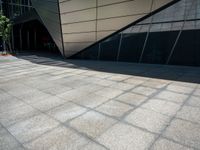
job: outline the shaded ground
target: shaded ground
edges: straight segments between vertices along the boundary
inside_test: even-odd
[[[5,150],[21,150],[25,149],[36,150],[58,149],[59,150],[103,150],[107,149],[120,150],[140,150],[144,149],[161,150],[177,150],[200,149],[200,68],[170,66],[148,65],[121,63],[90,61],[66,60],[58,58],[48,58],[41,56],[29,55],[14,57],[10,56],[4,57],[0,56],[0,149]]]

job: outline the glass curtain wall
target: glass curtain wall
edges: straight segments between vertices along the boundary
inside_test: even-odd
[[[9,13],[8,13],[10,18],[13,19],[25,13],[26,13],[32,9],[31,2],[30,0],[7,0],[8,7]]]
[[[0,10],[2,13],[2,0],[0,0]]]
[[[136,24],[113,36],[93,46],[88,48],[74,56],[74,58],[85,59],[107,60],[122,61],[141,63],[167,64],[180,65],[185,65],[200,66],[200,4],[200,0],[181,0],[165,9]]]

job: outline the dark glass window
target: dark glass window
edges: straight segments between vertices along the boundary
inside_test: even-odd
[[[120,34],[116,34],[118,35],[113,36],[110,38],[100,43],[100,58],[98,59],[103,60],[113,60],[113,61],[117,59],[118,50],[120,39]]]
[[[97,44],[89,48],[85,51],[83,53],[79,53],[81,54],[76,56],[80,58],[83,59],[81,58],[86,59],[92,59],[90,60],[94,59],[92,60],[98,59],[98,57],[99,45]]]
[[[31,10],[32,6],[31,8],[30,0],[9,0],[8,3],[9,17],[12,19],[17,17],[26,13],[30,10]]]
[[[133,22],[133,26],[129,27],[122,31],[104,40],[96,45],[88,49],[78,55],[83,57],[80,58],[85,58],[105,60],[136,62],[146,63],[163,64],[185,65],[189,65],[200,66],[200,44],[199,40],[200,38],[200,0],[180,0],[172,5],[135,24]]]
[[[178,34],[178,31],[167,31],[163,32],[151,32],[148,38],[148,40],[146,44],[141,62],[146,63],[163,64],[165,64],[175,41]]]
[[[144,25],[140,25],[133,27],[128,30],[127,31],[123,33],[123,36],[120,50],[119,57],[119,61],[137,62],[138,62],[140,57],[141,51],[143,47],[147,33],[147,30],[148,26]]]

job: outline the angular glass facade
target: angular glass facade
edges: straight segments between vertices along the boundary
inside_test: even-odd
[[[17,17],[22,15],[26,13],[32,9],[31,2],[31,0],[3,0],[3,3],[6,3],[5,7],[6,6],[5,10],[6,9],[5,11],[7,16],[11,19],[15,19]]]
[[[166,5],[173,5],[171,4],[178,0],[59,0],[61,26],[62,30],[63,39],[65,56],[69,57],[77,53],[108,36],[141,18],[158,9]],[[102,54],[107,55],[103,52],[109,47],[109,45],[102,45],[103,50]],[[114,52],[113,55],[117,55]]]
[[[48,43],[54,43],[62,55],[68,58],[72,58],[115,61],[122,61],[139,63],[167,64],[200,66],[200,46],[199,42],[200,36],[200,0],[125,0],[110,1],[100,0],[75,0],[71,1],[65,0],[0,0],[4,14],[10,18],[14,22],[12,37],[12,44],[14,49],[34,49],[38,48],[37,43],[44,45],[48,36]],[[39,36],[44,36],[45,38],[40,39]],[[34,44],[32,45],[32,40]]]
[[[0,11],[2,11],[2,0],[0,0]]]
[[[73,58],[86,59],[106,60],[123,61],[141,63],[167,64],[180,65],[187,65],[200,66],[200,41],[199,43],[200,35],[200,0],[181,0],[166,9],[160,11],[137,23],[120,32],[119,32],[108,38],[96,44],[73,56]]]
[[[2,0],[3,11],[4,15],[8,17],[13,22],[11,39],[12,51],[15,52],[33,51],[35,50],[44,51],[59,52],[63,52],[62,47],[62,42],[61,38],[62,36],[60,28],[60,24],[58,6],[58,1],[56,0]]]

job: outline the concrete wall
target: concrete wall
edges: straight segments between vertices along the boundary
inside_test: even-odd
[[[65,55],[70,56],[76,53],[97,41],[102,39],[116,31],[122,28],[153,11],[168,3],[173,0],[153,0],[153,6],[152,4],[152,0],[59,0],[61,20],[63,35]]]

